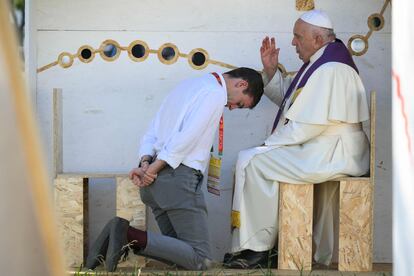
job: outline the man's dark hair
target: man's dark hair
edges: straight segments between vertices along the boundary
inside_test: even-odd
[[[232,78],[240,78],[248,82],[248,87],[242,92],[252,97],[253,99],[253,103],[251,107],[249,108],[251,109],[257,105],[257,104],[260,100],[263,94],[264,85],[263,82],[262,77],[260,73],[253,69],[244,67],[240,67],[227,72],[225,74],[230,76]]]

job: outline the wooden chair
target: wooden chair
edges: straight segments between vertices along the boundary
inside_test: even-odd
[[[370,175],[366,177],[346,177],[334,180],[339,182],[340,191],[339,210],[339,249],[338,270],[343,271],[372,271],[373,233],[373,198],[375,178],[375,130],[376,108],[376,95],[373,90],[370,101],[371,106],[370,135]],[[279,244],[278,269],[311,270],[312,266],[312,235],[313,213],[313,184],[297,185],[286,183],[280,183],[279,218]]]

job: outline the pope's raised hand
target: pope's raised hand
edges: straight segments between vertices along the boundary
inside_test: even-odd
[[[260,49],[261,58],[264,70],[264,71],[269,79],[269,80],[272,79],[277,70],[278,64],[278,59],[280,48],[276,48],[276,45],[275,38],[270,38],[266,36],[262,41],[262,45]]]

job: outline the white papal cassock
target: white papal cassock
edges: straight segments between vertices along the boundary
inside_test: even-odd
[[[365,174],[369,168],[369,144],[366,136],[361,127],[361,122],[369,119],[368,108],[364,86],[357,72],[350,66],[337,62],[329,62],[320,66],[310,77],[289,109],[290,103],[295,96],[293,92],[287,104],[276,131],[265,141],[265,145],[240,152],[236,167],[236,181],[233,202],[232,222],[234,226],[239,226],[234,229],[232,241],[232,252],[248,249],[256,251],[263,251],[273,248],[277,239],[278,227],[278,204],[279,182],[297,184],[320,183],[347,175],[358,176]],[[338,186],[333,184],[318,188],[316,201],[314,233],[315,257],[316,262],[327,264],[331,262],[334,245],[334,215],[337,202]],[[289,76],[284,78],[278,71],[271,81],[264,79],[268,82],[264,93],[279,106],[284,93],[292,80]],[[323,53],[325,46],[311,57],[308,69]],[[288,123],[284,124],[287,117]]]

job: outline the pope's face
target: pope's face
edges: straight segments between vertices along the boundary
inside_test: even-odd
[[[298,54],[300,59],[304,62],[308,62],[310,58],[317,50],[316,38],[312,32],[312,26],[300,19],[298,19],[295,24],[294,28],[293,33],[292,45],[296,47],[296,51]]]

